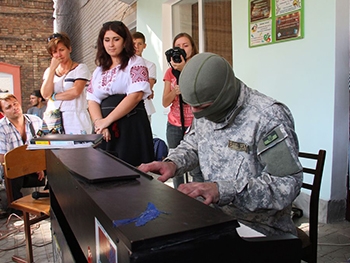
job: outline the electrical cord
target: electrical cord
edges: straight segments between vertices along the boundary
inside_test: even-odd
[[[10,214],[7,219],[7,221],[0,226],[0,240],[2,240],[12,234],[20,232],[19,231],[19,229],[12,224],[10,224],[11,219],[12,217],[16,217],[20,219],[21,219],[18,215],[14,214]],[[8,229],[6,230],[1,230],[4,226]]]
[[[7,220],[1,225],[0,226],[0,240],[2,240],[9,237],[24,231],[23,223],[23,219],[21,217],[14,213],[13,213],[9,215]],[[25,236],[22,241],[18,241],[17,245],[5,248],[0,248],[0,252],[4,252],[16,249],[25,246]],[[48,241],[50,242],[45,242],[38,244],[33,243],[32,246],[37,247],[43,247],[52,243],[52,241]],[[38,223],[31,226],[31,234],[34,234],[35,230],[39,229],[40,228],[40,224]],[[15,218],[19,219],[12,223],[10,219]],[[5,226],[6,230],[2,230]],[[17,221],[21,223],[18,225]]]

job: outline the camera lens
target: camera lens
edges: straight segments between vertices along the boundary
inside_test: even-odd
[[[182,60],[181,55],[186,62],[186,52],[182,49],[178,47],[175,47],[175,48],[167,50],[165,53],[167,60],[170,64],[171,60],[171,59],[176,63],[181,63]]]
[[[181,63],[182,60],[180,54],[176,53],[174,53],[172,57],[173,61],[176,63]]]

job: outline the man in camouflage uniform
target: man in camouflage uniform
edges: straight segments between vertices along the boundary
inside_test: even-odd
[[[201,198],[205,204],[211,204],[229,214],[234,216],[243,223],[266,235],[279,235],[285,233],[291,233],[296,235],[296,229],[291,218],[291,204],[299,193],[301,187],[303,174],[301,165],[298,159],[298,141],[294,129],[294,121],[291,113],[285,105],[248,87],[235,76],[231,67],[227,61],[217,55],[210,53],[203,53],[195,56],[186,64],[180,76],[180,84],[183,100],[191,106],[195,117],[191,129],[177,148],[170,151],[168,157],[162,162],[154,162],[147,164],[143,164],[138,168],[145,172],[151,171],[161,173],[159,180],[163,182],[174,176],[181,176],[184,172],[189,171],[199,164],[204,177],[205,183],[195,182],[181,185],[178,190],[194,198]]]

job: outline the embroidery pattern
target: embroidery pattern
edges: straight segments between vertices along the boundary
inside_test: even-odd
[[[93,93],[94,90],[92,86],[93,79],[91,79],[91,82],[90,80],[87,88],[86,91],[90,93]]]
[[[117,69],[118,71],[119,67],[115,67],[114,69],[108,70],[104,72],[102,72],[101,80],[98,87],[99,87],[99,89],[109,92],[111,88],[113,82],[115,81],[116,77]]]
[[[147,67],[143,66],[133,66],[130,71],[132,82],[133,83],[146,81],[147,83],[149,78],[148,76],[148,72]]]

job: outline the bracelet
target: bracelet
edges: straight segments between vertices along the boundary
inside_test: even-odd
[[[56,101],[55,95],[58,94],[54,92],[51,97],[52,100],[55,101]]]

